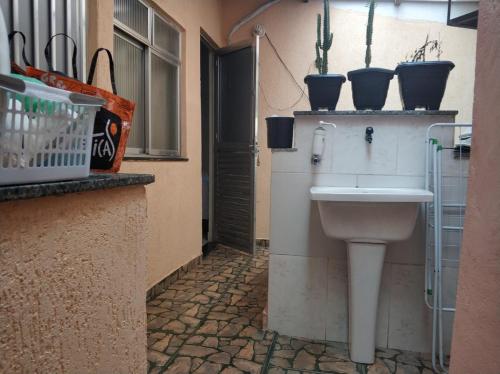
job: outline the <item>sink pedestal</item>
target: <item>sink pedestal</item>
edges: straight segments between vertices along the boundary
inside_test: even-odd
[[[373,363],[375,354],[375,342],[378,299],[386,247],[387,243],[409,238],[415,226],[420,203],[432,201],[433,196],[431,192],[419,189],[391,188],[322,187],[311,187],[311,199],[317,201],[323,230],[328,237],[344,240],[348,244],[349,294],[349,343],[351,360],[360,363]]]
[[[348,273],[349,281],[349,342],[350,356],[353,362],[370,364],[374,362],[376,325],[378,304],[378,299],[386,248],[386,244],[347,242],[349,269]]]

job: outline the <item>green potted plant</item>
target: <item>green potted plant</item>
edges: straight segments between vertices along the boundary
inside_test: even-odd
[[[326,109],[331,110],[335,110],[339,98],[342,85],[346,80],[346,76],[339,74],[328,74],[328,52],[332,45],[333,39],[333,35],[330,31],[330,19],[329,10],[330,12],[329,0],[324,0],[324,9],[323,30],[321,30],[321,15],[317,14],[317,40],[315,45],[316,53],[316,57],[315,64],[319,74],[307,75],[304,80],[308,87],[310,104],[312,110]],[[323,40],[321,37],[323,33]]]
[[[348,72],[348,79],[351,81],[354,106],[358,110],[381,110],[385,104],[386,99],[390,82],[393,78],[395,71],[387,69],[370,67],[371,63],[371,48],[373,37],[373,25],[376,1],[370,0],[369,5],[368,19],[366,31],[366,41],[365,64],[365,68],[355,70]]]
[[[424,108],[427,110],[439,110],[440,106],[446,87],[448,77],[450,72],[455,66],[453,62],[449,61],[440,61],[440,57],[442,53],[441,44],[440,40],[429,40],[429,35],[427,35],[425,42],[422,46],[416,49],[407,61],[399,64],[396,69],[395,73],[398,77],[400,94],[404,110],[414,110],[417,108]],[[433,61],[426,61],[427,53],[435,52],[437,60]]]

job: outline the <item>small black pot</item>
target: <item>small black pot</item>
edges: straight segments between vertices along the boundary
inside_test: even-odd
[[[443,98],[449,73],[455,66],[451,61],[432,61],[428,62],[408,62],[399,64],[394,72],[398,77],[400,94],[404,110],[414,110],[418,107],[428,110],[439,110],[442,99]]]
[[[358,110],[365,110],[369,109],[374,110],[381,110],[385,104],[387,96],[390,80],[392,80],[394,75],[394,71],[380,68],[365,68],[348,72],[348,78],[352,83],[352,90],[354,106]]]
[[[294,117],[282,117],[275,116],[266,118],[267,126],[267,144],[268,148],[272,149],[281,148],[292,148],[293,139]]]
[[[346,80],[345,75],[335,74],[320,75],[316,74],[314,75],[308,75],[304,78],[304,82],[308,85],[310,105],[312,110],[326,109],[334,111],[335,109],[339,98],[342,85]]]

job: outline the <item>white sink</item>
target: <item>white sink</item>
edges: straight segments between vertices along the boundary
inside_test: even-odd
[[[407,239],[413,231],[418,213],[418,203],[432,200],[433,194],[427,190],[398,188],[312,187],[310,191],[312,200],[318,200],[322,225],[326,235],[330,237],[353,242],[384,243]]]
[[[400,188],[368,188],[346,187],[312,187],[310,191],[312,200],[331,201],[364,202],[399,202],[403,203],[410,202],[427,202],[432,201],[434,195],[430,191],[422,189]]]
[[[432,201],[434,195],[428,190],[399,188],[312,187],[310,191],[312,200],[317,200],[323,229],[327,237],[345,240],[348,248],[349,274],[349,342],[351,359],[357,363],[374,363],[376,322],[377,316],[378,298],[386,246],[388,242],[404,240],[410,236],[415,226],[420,203]]]

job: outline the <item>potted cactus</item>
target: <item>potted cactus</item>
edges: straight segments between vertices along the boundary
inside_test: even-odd
[[[315,74],[307,75],[304,80],[308,87],[310,104],[312,110],[326,109],[331,110],[335,110],[340,94],[341,86],[346,80],[345,76],[338,74],[328,74],[328,52],[332,45],[333,39],[333,35],[330,31],[329,0],[324,0],[323,30],[321,30],[322,22],[321,15],[317,14],[317,40],[315,45],[316,53],[316,57],[315,64],[319,74]]]
[[[370,67],[371,63],[371,48],[373,37],[373,25],[376,1],[370,0],[368,6],[369,6],[368,19],[366,31],[366,41],[365,64],[365,68],[348,72],[348,78],[352,85],[352,92],[354,105],[357,110],[381,110],[385,104],[386,99],[390,82],[393,78],[395,71],[381,68],[374,68]]]
[[[439,61],[442,52],[440,40],[429,40],[429,35],[427,35],[425,42],[422,46],[416,49],[407,61],[399,64],[396,69],[395,73],[398,77],[400,94],[404,110],[414,110],[417,108],[423,108],[427,110],[439,110],[440,106],[446,87],[448,77],[450,72],[455,66],[452,61]],[[437,61],[426,61],[427,52],[436,54]]]

